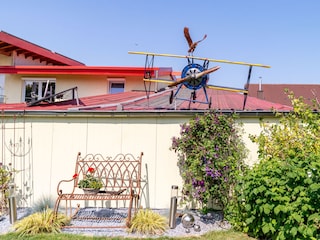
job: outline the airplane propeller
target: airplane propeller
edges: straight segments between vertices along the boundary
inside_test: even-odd
[[[186,76],[188,77],[181,78],[172,83],[167,86],[169,87],[173,87],[185,82],[192,79],[198,79],[206,75],[218,70],[219,68],[220,70],[220,66],[216,66],[216,67],[211,68],[198,73],[196,73]]]

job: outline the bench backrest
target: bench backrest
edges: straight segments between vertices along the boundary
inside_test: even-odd
[[[105,157],[100,154],[88,154],[82,157],[80,152],[78,154],[75,169],[75,173],[78,177],[74,180],[74,187],[77,187],[79,181],[85,177],[89,173],[88,170],[90,169],[94,169],[93,175],[98,178],[102,180],[103,185],[102,189],[104,189],[107,191],[117,191],[126,189],[128,194],[129,189],[133,189],[135,194],[140,194],[141,186],[141,165],[143,153],[140,154],[140,156],[136,157],[129,153],[125,154],[120,153],[113,157]]]

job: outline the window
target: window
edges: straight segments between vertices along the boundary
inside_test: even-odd
[[[51,79],[23,78],[24,82],[24,86],[22,96],[23,101],[28,102],[38,100],[44,97],[49,96],[55,94],[55,91],[56,83],[55,79]],[[48,100],[54,101],[54,99],[50,99]]]
[[[124,86],[125,84],[123,79],[112,79],[110,80],[109,78],[108,82],[109,80],[109,93],[117,93],[124,92]]]

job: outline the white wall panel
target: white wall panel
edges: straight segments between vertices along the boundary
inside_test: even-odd
[[[146,177],[146,163],[148,168],[150,203],[150,207],[157,208],[169,208],[171,185],[178,185],[181,191],[182,182],[177,165],[177,155],[170,149],[172,136],[179,136],[181,123],[189,121],[188,117],[179,117],[175,118],[169,117],[114,117],[108,116],[90,117],[70,117],[57,114],[57,116],[29,117],[24,117],[25,125],[24,131],[14,129],[13,118],[2,117],[3,126],[1,133],[6,145],[15,133],[17,139],[22,134],[25,138],[31,137],[32,147],[29,157],[33,160],[33,178],[34,190],[33,199],[35,200],[47,195],[57,196],[56,189],[58,182],[63,179],[71,179],[74,173],[74,166],[77,154],[80,150],[83,155],[89,153],[100,153],[104,155],[112,156],[120,152],[133,154],[139,156],[140,152],[144,151],[142,171],[142,176]],[[243,137],[250,152],[248,159],[248,163],[252,164],[257,161],[257,146],[248,139],[249,134],[258,134],[261,130],[258,118],[243,118],[245,133]],[[11,160],[8,153],[4,154],[7,158],[7,162]],[[145,208],[146,203],[144,199],[142,203]],[[7,150],[2,148],[2,152]]]

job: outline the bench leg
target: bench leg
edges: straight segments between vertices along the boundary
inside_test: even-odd
[[[76,216],[80,209],[80,204],[77,204],[77,209],[76,209],[74,214],[72,214],[72,209],[70,205],[70,215],[72,219],[76,218]]]
[[[55,203],[54,210],[54,216],[57,217],[58,212],[61,199],[59,196],[58,197]]]
[[[138,196],[140,195],[136,195],[134,198],[135,203],[134,207],[135,207],[134,211],[135,209],[135,213],[138,211],[136,210],[142,206],[138,206],[140,197]]]
[[[126,226],[129,228],[131,225],[131,216],[132,212],[133,198],[134,198],[133,195],[130,199],[128,210],[128,214],[126,222]]]

